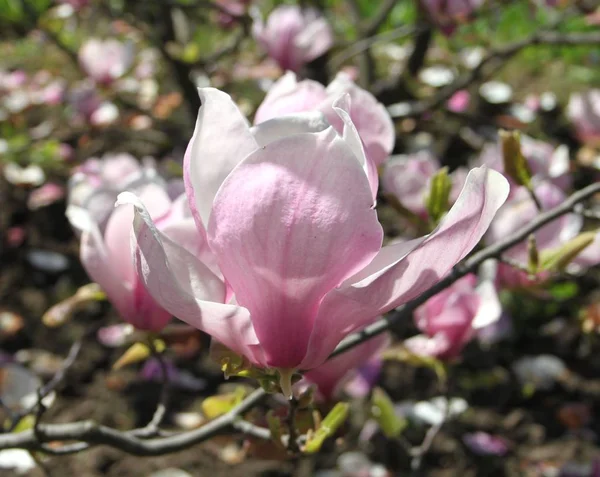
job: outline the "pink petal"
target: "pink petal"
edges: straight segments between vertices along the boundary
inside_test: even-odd
[[[343,122],[343,138],[346,143],[354,153],[365,173],[369,181],[374,202],[376,199],[379,181],[376,164],[368,158],[361,138],[350,116],[350,98],[349,94],[344,94],[333,102],[332,108]]]
[[[133,194],[127,192],[119,195],[118,204],[134,204],[134,237],[137,247],[135,253],[136,268],[141,280],[158,303],[175,316],[194,327],[204,331],[237,353],[243,354],[260,365],[258,342],[250,321],[248,310],[234,305],[222,304],[225,297],[225,287],[221,280],[192,254],[172,241],[157,229],[143,203]]]
[[[246,120],[235,104],[227,94],[213,88],[204,88],[199,90],[202,105],[199,111],[194,134],[188,146],[184,159],[184,178],[191,210],[205,227],[208,222],[213,200],[222,182],[239,162],[258,147],[251,133]]]
[[[396,135],[393,122],[385,107],[369,92],[359,87],[344,73],[339,73],[327,89],[330,100],[346,93],[350,95],[352,108],[350,112],[350,116],[364,143],[367,155],[377,166],[381,165],[389,156],[394,147]],[[322,110],[331,121],[331,114],[322,109]]]
[[[303,64],[311,61],[325,54],[333,45],[334,40],[332,28],[325,18],[320,17],[306,24],[305,28],[297,35],[294,41],[294,45],[296,48]]]
[[[369,263],[381,245],[382,231],[378,223],[368,182],[354,155],[332,128],[320,133],[296,135],[275,142],[254,152],[235,169],[223,184],[216,198],[208,230],[210,246],[218,257],[222,272],[234,290],[238,303],[250,310],[253,323],[270,367],[297,367],[306,353],[308,341],[320,302],[326,293]]]
[[[379,253],[368,267],[326,296],[319,311],[307,356],[301,366],[309,368],[320,364],[346,334],[363,327],[377,316],[414,298],[444,277],[454,265],[466,256],[480,240],[498,209],[507,198],[509,186],[502,174],[483,168],[476,168],[470,172],[460,197],[436,230],[427,237],[385,247]]]
[[[250,129],[259,147],[262,147],[278,139],[297,134],[315,132],[320,132],[328,128],[329,124],[321,112],[306,112],[274,118],[266,121]]]
[[[274,84],[269,90],[266,96],[256,112],[254,122],[258,124],[270,119],[284,115],[305,111],[315,110],[327,98],[325,89],[320,83],[311,80],[297,81],[295,73],[289,71],[277,81]]]
[[[81,261],[91,279],[102,287],[109,299],[117,309],[126,311],[130,308],[128,299],[131,294],[131,289],[124,278],[119,276],[118,272],[109,259],[109,253],[106,248],[100,231],[95,221],[85,209],[75,206],[68,206],[66,214],[73,227],[81,231],[80,255]],[[127,237],[126,244],[130,241]]]

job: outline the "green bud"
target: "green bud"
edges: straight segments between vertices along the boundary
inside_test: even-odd
[[[449,209],[449,198],[452,186],[451,180],[449,176],[447,167],[444,167],[437,172],[431,179],[429,193],[425,201],[429,216],[434,223],[438,223],[443,216]]]
[[[540,259],[536,239],[534,234],[530,234],[528,238],[527,246],[528,254],[528,269],[531,274],[535,275],[539,271]]]
[[[334,435],[337,430],[342,426],[348,417],[350,404],[341,402],[336,404],[323,420],[317,430],[313,434],[309,436],[303,449],[304,452],[309,454],[318,452],[326,439]]]
[[[557,271],[562,271],[586,248],[595,241],[597,231],[591,231],[582,233],[558,247],[542,251],[540,256],[541,266],[542,270]]]
[[[385,436],[389,438],[394,438],[399,436],[404,430],[408,424],[406,420],[396,415],[393,403],[390,398],[384,390],[378,387],[373,390],[371,404],[371,416],[376,420]]]
[[[503,162],[505,174],[518,184],[531,189],[531,171],[526,159],[522,153],[520,135],[519,131],[508,131],[502,130],[499,132],[502,148]]]

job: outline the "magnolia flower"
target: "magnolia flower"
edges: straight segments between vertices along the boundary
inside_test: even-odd
[[[308,111],[319,111],[323,113],[331,125],[341,134],[345,125],[333,108],[334,100],[343,94],[348,93],[350,97],[350,116],[364,145],[368,157],[377,167],[386,160],[394,147],[395,137],[394,125],[386,109],[372,94],[356,85],[346,73],[339,73],[327,88],[317,82],[310,80],[306,80],[298,82],[294,73],[288,72],[272,86],[257,111],[255,117],[255,124],[284,115]]]
[[[133,212],[126,208],[115,209],[112,205],[118,193],[124,190],[134,190],[143,198],[157,226],[167,236],[175,238],[194,254],[197,247],[187,239],[195,239],[195,226],[183,195],[173,201],[168,195],[166,185],[153,169],[142,169],[132,156],[124,155],[105,157],[104,161],[94,160],[86,161],[72,179],[67,216],[72,225],[81,235],[80,257],[83,265],[90,277],[102,287],[122,318],[140,330],[159,331],[171,320],[171,314],[156,303],[137,276],[131,254],[130,237]]]
[[[382,186],[386,192],[395,196],[403,206],[415,214],[425,219],[427,218],[426,199],[429,193],[431,178],[441,169],[438,161],[429,150],[423,150],[413,154],[395,156],[385,164],[382,177]],[[451,204],[456,200],[465,182],[466,174],[464,168],[458,168],[450,175],[452,183],[449,200]]]
[[[439,27],[445,35],[449,35],[453,33],[457,25],[468,20],[473,16],[474,12],[484,4],[486,0],[421,0],[421,4],[429,15],[431,21]]]
[[[574,124],[578,138],[582,143],[598,144],[600,141],[600,89],[594,89],[580,93],[573,93],[570,98],[567,108],[567,115]]]
[[[360,139],[349,115],[349,94],[334,101],[334,108],[345,125],[341,136],[317,113],[276,118],[252,128],[228,95],[213,88],[200,89],[201,106],[194,134],[184,158],[184,177],[189,203],[198,228],[197,240],[208,245],[210,252],[216,256],[224,281],[185,248],[160,231],[143,199],[129,193],[120,194],[118,204],[133,203],[135,211],[134,227],[137,246],[134,254],[138,273],[155,300],[177,317],[204,331],[257,366],[279,369],[283,393],[290,397],[292,370],[310,370],[322,364],[345,335],[366,326],[376,317],[419,295],[442,277],[477,244],[508,193],[508,182],[498,173],[481,167],[470,172],[462,193],[439,227],[429,235],[409,242],[382,247],[383,232],[374,208],[373,177]]]
[[[415,320],[418,327],[424,334],[413,337],[405,341],[405,346],[416,354],[431,356],[443,359],[453,359],[460,355],[463,348],[475,335],[477,331],[495,322],[501,317],[502,309],[492,281],[484,281],[477,287],[477,277],[473,275],[467,275],[456,282],[450,287],[437,294],[415,310]]]
[[[378,354],[389,344],[390,340],[388,334],[382,334],[358,346],[327,361],[321,365],[305,373],[304,379],[298,383],[315,384],[320,397],[329,401],[343,387],[353,395],[366,395],[373,385],[379,374],[382,365],[382,361]]]
[[[281,5],[273,10],[269,16],[265,25],[259,15],[255,18],[252,31],[256,40],[266,51],[271,58],[277,62],[281,69],[297,72],[307,63],[319,57],[329,50],[333,44],[333,32],[327,20],[319,15],[317,11],[311,8],[303,9],[295,5]]]
[[[101,40],[91,38],[86,41],[80,49],[78,55],[79,62],[83,70],[96,82],[102,84],[109,84],[124,75],[126,71],[130,68],[134,58],[132,45],[128,43],[123,43],[113,39]]]

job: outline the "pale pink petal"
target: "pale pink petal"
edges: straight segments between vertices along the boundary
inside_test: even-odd
[[[475,247],[489,226],[497,211],[506,199],[509,191],[508,181],[498,172],[484,168],[476,168],[470,172],[462,192],[454,205],[440,224],[419,247],[385,270],[383,274],[374,274],[370,277],[352,285],[347,291],[353,298],[372,303],[378,303],[381,313],[413,298],[442,278]]]
[[[225,287],[221,280],[191,253],[178,245],[156,229],[148,212],[141,201],[133,194],[127,192],[119,195],[118,204],[134,204],[134,239],[136,269],[145,286],[159,304],[178,318],[195,327],[206,332],[234,351],[254,360],[256,364],[262,364],[259,360],[258,342],[250,321],[248,310],[239,306],[223,304],[225,296]]]
[[[326,293],[369,263],[381,245],[382,231],[377,219],[368,182],[356,158],[332,128],[320,133],[297,135],[280,140],[258,150],[241,163],[224,182],[215,200],[208,231],[210,246],[217,255],[223,273],[235,292],[238,303],[250,310],[254,326],[269,365],[277,367],[297,367],[306,353],[308,341],[320,302]]]
[[[108,255],[108,259],[112,266],[117,272],[120,278],[133,286],[136,280],[136,274],[134,269],[132,255],[129,243],[133,219],[133,210],[129,207],[123,207],[115,209],[113,207],[113,212],[108,220],[104,235],[104,239]],[[163,188],[154,184],[149,184],[142,189],[140,195],[141,199],[145,201],[152,217],[156,220],[168,213],[171,203],[169,198]]]
[[[497,211],[508,195],[509,185],[502,175],[486,168],[476,168],[470,172],[463,190],[456,203],[434,232],[424,238],[383,248],[368,269],[368,276],[361,272],[325,297],[320,308],[307,355],[302,365],[306,369],[320,365],[345,334],[363,327],[379,315],[414,298],[445,276],[455,264],[464,258],[480,240]]]
[[[359,163],[363,169],[369,181],[374,202],[377,194],[379,181],[376,163],[368,158],[361,138],[349,114],[351,106],[349,94],[344,94],[337,99],[332,105],[333,109],[343,122],[343,138],[347,145],[353,152]]]
[[[212,88],[204,88],[199,90],[202,105],[199,111],[194,134],[190,142],[184,158],[184,177],[186,188],[192,211],[205,227],[208,222],[213,200],[222,182],[238,163],[258,147],[250,131],[248,123],[235,104],[227,94]]]
[[[82,264],[92,280],[100,285],[112,303],[120,312],[125,311],[129,314],[130,305],[128,299],[131,294],[131,288],[123,278],[119,276],[109,259],[109,254],[106,248],[100,231],[96,223],[87,211],[83,208],[71,205],[67,209],[66,214],[72,226],[81,231],[80,256]],[[129,241],[128,236],[125,243],[126,249]]]
[[[269,119],[293,113],[314,110],[327,98],[324,86],[315,81],[309,80],[297,82],[295,73],[289,71],[277,81],[274,84],[269,90],[266,96],[256,112],[254,120],[255,124],[261,123]]]
[[[316,112],[306,112],[274,118],[266,121],[252,128],[251,131],[259,147],[262,147],[278,139],[297,134],[313,132],[320,132],[328,128],[329,124],[322,113]]]
[[[307,63],[325,54],[333,45],[334,40],[333,33],[331,26],[325,18],[320,17],[306,24],[305,28],[295,37],[294,44],[301,59],[301,63]]]
[[[378,167],[388,158],[394,147],[396,134],[392,120],[384,105],[378,102],[376,98],[369,92],[359,87],[344,73],[339,73],[327,88],[327,93],[331,100],[345,93],[350,95],[352,108],[349,112],[353,122],[365,146],[367,155]],[[326,109],[321,109],[330,120],[335,120]]]

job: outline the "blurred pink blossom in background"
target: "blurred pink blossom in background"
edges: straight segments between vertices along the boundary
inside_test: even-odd
[[[475,335],[477,331],[497,321],[503,312],[493,283],[489,281],[483,281],[478,285],[476,275],[467,275],[430,299],[414,311],[416,325],[424,334],[410,338],[404,342],[405,346],[415,353],[445,359],[452,359],[458,357],[464,347]]]
[[[315,9],[309,8],[303,9],[296,5],[282,5],[275,8],[269,15],[265,24],[259,15],[255,16],[252,32],[256,40],[272,59],[277,62],[281,69],[299,72],[305,64],[321,56],[329,50],[333,45],[334,40],[332,28],[325,18],[320,15]]]
[[[166,182],[161,179],[152,167],[142,167],[132,156],[122,154],[113,156],[105,156],[103,160],[93,159],[86,161],[77,171],[71,182],[67,215],[72,225],[81,236],[80,257],[83,265],[90,277],[102,287],[122,318],[140,330],[159,331],[171,320],[171,314],[159,306],[147,292],[135,270],[130,242],[130,234],[132,229],[133,211],[128,208],[114,208],[114,202],[117,194],[125,190],[135,191],[145,200],[157,225],[165,235],[176,239],[193,254],[197,247],[187,239],[195,237],[195,226],[184,195],[172,200],[168,195]]]
[[[600,89],[593,89],[588,91],[579,93],[573,93],[570,98],[567,108],[567,114],[569,118],[573,123],[575,127],[576,133],[581,142],[587,144],[596,145],[600,144]]]
[[[89,38],[81,47],[78,54],[79,63],[84,71],[96,82],[100,84],[107,85],[124,75],[132,65],[134,57],[133,44],[129,43],[124,43],[114,39],[101,40],[96,38]]]

